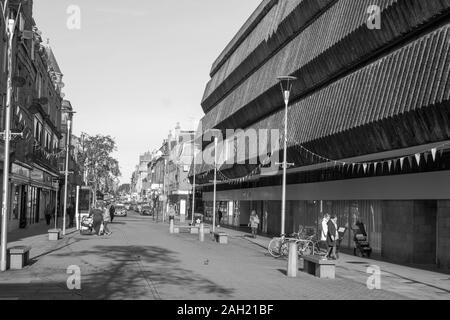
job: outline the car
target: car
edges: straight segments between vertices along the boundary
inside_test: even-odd
[[[143,205],[141,209],[140,214],[143,216],[151,216],[153,215],[153,211],[151,207],[152,206],[147,205]]]
[[[124,206],[126,210],[130,210],[131,208],[131,204],[129,203],[125,203]]]
[[[118,217],[127,217],[127,210],[125,205],[119,204],[115,206],[115,213],[114,215]]]

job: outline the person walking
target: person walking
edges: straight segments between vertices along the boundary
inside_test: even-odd
[[[218,227],[220,227],[223,216],[223,214],[221,210],[218,210]]]
[[[115,216],[115,208],[114,204],[111,204],[110,209],[109,207],[110,220],[112,224]]]
[[[74,227],[75,213],[75,207],[73,203],[74,202],[71,202],[67,210],[69,218],[69,228],[73,228]]]
[[[50,226],[52,215],[52,208],[50,203],[48,203],[45,209],[45,217],[47,225],[48,226]]]
[[[321,231],[320,246],[326,250],[327,252],[328,250],[327,238],[328,234],[328,223],[330,220],[330,216],[329,214],[325,214],[322,220],[321,225]]]
[[[328,229],[327,238],[327,242],[329,250],[328,253],[327,257],[328,259],[337,260],[336,250],[337,246],[338,238],[339,238],[337,224],[337,217],[333,215],[327,225]]]
[[[97,236],[100,236],[101,227],[103,223],[103,214],[102,205],[98,203],[97,207],[96,207],[91,210],[91,215],[93,219],[93,227],[94,231]]]
[[[169,214],[169,221],[172,220],[176,219],[175,218],[175,208],[173,204],[170,204],[169,207],[168,216]]]
[[[253,238],[255,238],[257,237],[257,233],[260,222],[260,220],[255,210],[253,210],[250,217],[249,226],[250,226],[252,230],[252,234]]]
[[[106,205],[103,211],[103,226],[104,234],[108,235],[108,236],[112,234],[113,233],[109,230],[108,225],[111,221],[110,212],[109,208]]]

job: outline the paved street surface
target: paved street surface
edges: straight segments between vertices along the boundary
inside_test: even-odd
[[[52,243],[47,240],[46,227],[41,227],[28,231],[14,234],[10,237],[11,245],[31,244],[33,248],[31,254],[32,264],[22,271],[9,271],[0,275],[0,299],[126,299],[235,300],[358,299],[450,299],[450,276],[416,269],[342,255],[337,270],[337,280],[321,280],[300,271],[296,279],[286,278],[286,260],[274,259],[266,253],[267,238],[250,239],[244,232],[226,230],[231,235],[228,246],[216,244],[207,236],[204,243],[198,242],[198,236],[187,234],[169,235],[167,224],[154,223],[152,217],[142,217],[132,213],[126,218],[118,218],[111,227],[112,237],[83,236],[74,230],[69,230],[64,240]],[[369,276],[365,271],[369,265],[378,265],[382,271],[382,290],[369,290],[365,284]],[[67,289],[67,268],[74,265],[81,269],[81,291],[71,291]]]

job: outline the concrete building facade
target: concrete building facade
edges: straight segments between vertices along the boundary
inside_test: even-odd
[[[201,126],[201,135],[217,129],[224,137],[229,129],[284,131],[284,102],[277,76],[294,76],[299,79],[293,84],[288,115],[288,137],[287,162],[294,164],[288,170],[287,193],[286,232],[295,232],[301,225],[318,228],[324,213],[337,214],[340,226],[352,228],[357,221],[364,221],[374,253],[384,259],[400,263],[450,270],[449,229],[450,147],[450,73],[449,58],[450,42],[449,1],[387,0],[302,0],[282,1],[264,0],[213,64],[202,103],[205,114]],[[278,236],[281,230],[282,182],[281,170],[270,176],[262,174],[268,163],[255,161],[248,152],[245,163],[238,163],[234,158],[219,163],[218,208],[225,213],[224,223],[236,227],[247,226],[251,211],[255,210],[261,219],[260,232]],[[192,169],[202,190],[206,217],[212,217],[213,165],[205,162]],[[280,134],[279,144],[268,139],[263,144],[266,155],[283,154],[282,145],[284,137]],[[341,246],[350,250],[354,247],[352,233],[348,231]],[[203,152],[210,155],[214,147],[210,140],[204,141]],[[226,140],[235,143],[236,136],[231,136]]]

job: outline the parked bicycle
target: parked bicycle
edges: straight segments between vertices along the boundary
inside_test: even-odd
[[[289,242],[296,242],[298,249],[298,254],[300,257],[304,256],[315,255],[322,256],[326,256],[327,254],[326,250],[321,249],[319,242],[316,236],[316,232],[311,232],[311,229],[303,228],[301,225],[299,232],[289,235],[291,236],[282,235],[278,237],[273,238],[269,244],[268,248],[269,254],[275,258],[286,257],[289,255]]]

